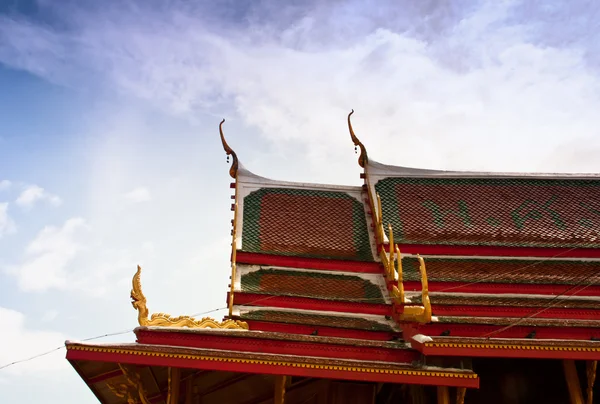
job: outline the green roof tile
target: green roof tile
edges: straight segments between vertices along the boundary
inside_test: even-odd
[[[264,188],[247,195],[244,199],[242,241],[243,251],[272,254],[350,260],[373,261],[364,208],[360,201],[343,192],[279,188]]]
[[[473,178],[469,179],[411,178],[384,178],[374,186],[381,197],[383,209],[383,222],[393,224],[395,238],[398,243],[405,244],[483,245],[508,246],[600,248],[600,180],[526,179]]]

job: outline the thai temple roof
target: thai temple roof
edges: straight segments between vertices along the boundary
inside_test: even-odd
[[[141,327],[136,329],[136,345],[67,343],[69,359],[103,402],[107,402],[94,360],[101,353],[106,360],[105,373],[121,359],[157,367],[156,357],[164,357],[184,367],[225,370],[227,361],[249,369],[256,365],[265,372],[301,376],[304,368],[325,376],[335,367],[345,379],[386,381],[403,376],[403,382],[476,387],[479,381],[472,370],[452,362],[440,368],[428,364],[428,357],[486,356],[578,359],[582,356],[600,358],[600,174],[536,174],[435,171],[385,165],[368,159],[366,149],[354,133],[348,116],[351,139],[359,150],[360,180],[356,187],[278,181],[258,176],[244,168],[220,131],[226,153],[234,159],[230,171],[233,180],[232,278],[227,300],[230,312],[224,323],[156,315],[148,317],[138,271],[133,286],[134,307],[139,310]]]

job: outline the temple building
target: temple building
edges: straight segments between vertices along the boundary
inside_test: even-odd
[[[358,153],[357,187],[286,182],[259,177],[242,166],[219,129],[225,152],[233,160],[230,169],[233,205],[231,267],[231,283],[226,297],[229,313],[222,321],[150,313],[141,287],[142,268],[133,273],[131,298],[138,315],[135,344],[66,342],[68,360],[101,403],[211,404],[406,403],[600,403],[595,371],[600,354],[600,175],[486,173],[438,171],[391,166],[372,161],[353,130],[348,114],[349,135]]]

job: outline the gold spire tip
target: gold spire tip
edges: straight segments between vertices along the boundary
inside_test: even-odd
[[[233,157],[232,158],[232,164],[229,171],[231,177],[235,179],[237,178],[237,172],[239,164],[238,159],[236,154],[233,150],[227,143],[225,139],[222,127],[225,120],[224,118],[219,125],[219,130],[222,143],[224,149],[227,155],[227,160],[229,163],[229,156]]]
[[[362,143],[357,137],[354,132],[351,121],[351,117],[354,112],[353,108],[348,115],[347,120],[351,138],[355,146],[355,150],[360,147],[360,154],[358,160],[359,165],[364,168],[368,161],[367,153],[365,147]]]

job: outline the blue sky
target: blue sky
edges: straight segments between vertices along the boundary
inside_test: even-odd
[[[359,185],[359,170],[345,124],[346,114],[354,107],[355,130],[366,145],[371,158],[390,164],[439,169],[551,172],[600,172],[600,70],[599,6],[584,1],[546,2],[540,7],[517,1],[444,2],[380,1],[223,1],[217,2],[109,0],[105,1],[0,0],[0,325],[0,365],[59,346],[67,339],[78,339],[134,328],[137,316],[129,303],[130,280],[138,263],[144,266],[143,282],[150,310],[191,315],[224,306],[229,270],[230,195],[228,169],[218,137],[218,122],[226,117],[225,134],[246,167],[257,174],[284,180]],[[0,370],[0,402],[92,403],[95,399],[58,351],[46,357]],[[111,339],[132,340],[129,333]]]

